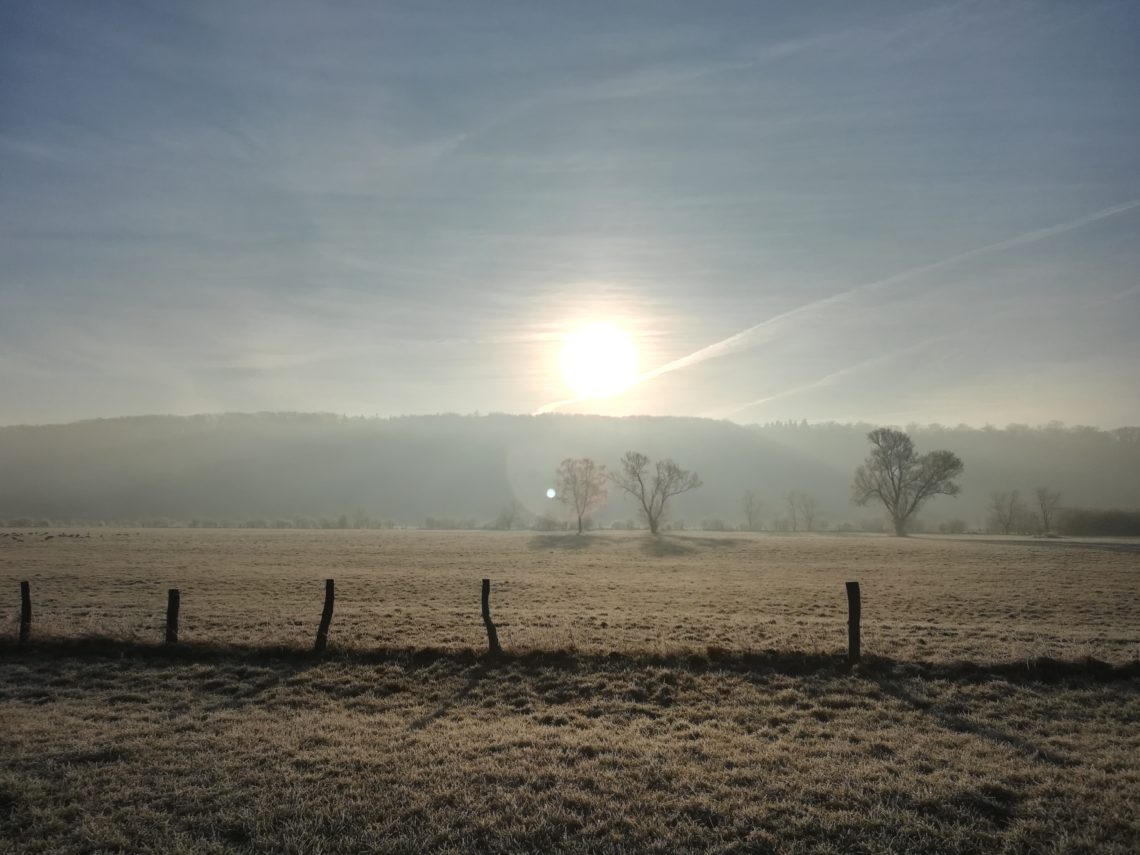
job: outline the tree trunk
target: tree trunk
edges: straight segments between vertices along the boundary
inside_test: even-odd
[[[578,519],[578,523],[577,534],[581,536],[583,530],[582,525],[582,516],[583,515],[579,514]]]
[[[894,526],[896,536],[902,537],[906,536],[906,519],[894,519]]]

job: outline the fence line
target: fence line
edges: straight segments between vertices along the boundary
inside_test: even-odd
[[[852,666],[860,662],[861,608],[860,583],[854,581],[846,583],[848,606],[848,648],[847,663]],[[326,651],[333,613],[335,597],[335,579],[325,579],[324,603],[313,650],[314,655]],[[488,639],[488,654],[494,656],[504,653],[497,636],[497,628],[491,617],[489,601],[492,580],[484,578],[481,585],[481,615]],[[173,588],[168,590],[165,630],[165,644],[170,645],[178,644],[178,622],[181,598],[179,589]],[[19,643],[27,643],[30,639],[32,619],[32,606],[29,580],[20,582],[21,604],[19,631]]]

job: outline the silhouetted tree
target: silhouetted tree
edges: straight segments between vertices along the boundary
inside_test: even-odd
[[[651,470],[651,461],[647,456],[638,452],[628,451],[621,460],[621,473],[612,473],[611,478],[615,485],[633,497],[639,503],[639,510],[648,523],[651,533],[656,535],[664,518],[668,499],[701,486],[702,482],[697,474],[683,469],[670,459],[657,461]]]
[[[748,489],[742,499],[742,508],[745,519],[746,530],[751,531],[757,531],[761,529],[762,525],[761,515],[762,509],[762,503],[757,497],[754,491]]]
[[[861,506],[875,498],[883,503],[892,520],[897,536],[905,536],[907,524],[926,500],[937,494],[957,495],[961,488],[952,480],[961,474],[964,468],[963,462],[951,451],[937,450],[920,456],[916,453],[912,440],[906,433],[888,428],[878,428],[867,435],[872,447],[871,453],[856,471],[853,487],[853,501]]]
[[[1061,496],[1060,491],[1051,491],[1045,487],[1037,487],[1035,493],[1043,532],[1047,533],[1051,532],[1056,512],[1059,507]]]
[[[584,517],[604,503],[608,493],[606,466],[597,464],[591,458],[567,459],[562,461],[556,474],[555,487],[557,499],[572,509],[577,518],[577,533],[582,534]]]

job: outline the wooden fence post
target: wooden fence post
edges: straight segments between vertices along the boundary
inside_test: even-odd
[[[334,599],[334,579],[327,579],[325,583],[325,594],[323,610],[314,647],[314,653],[320,653],[324,651],[327,645],[328,634],[333,613]]]
[[[27,581],[21,581],[20,585],[21,593],[21,607],[19,631],[19,642],[23,643],[27,642],[30,634],[32,615],[32,610],[30,592],[30,583]]]
[[[489,606],[490,583],[490,579],[483,579],[482,584],[481,607],[482,617],[488,637],[489,651],[490,655],[497,655],[503,653],[498,639],[496,627],[491,618]]]
[[[853,665],[859,662],[861,657],[860,642],[861,601],[860,592],[860,586],[858,582],[846,582],[849,615],[848,624],[848,663]]]
[[[169,589],[166,618],[165,644],[175,644],[178,640],[178,622],[180,603],[180,594],[179,589]]]

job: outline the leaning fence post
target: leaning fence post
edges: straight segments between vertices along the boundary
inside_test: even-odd
[[[858,582],[846,582],[849,615],[848,624],[848,664],[854,664],[860,662],[860,631],[861,607],[860,586]]]
[[[30,592],[30,583],[27,581],[21,581],[20,585],[21,593],[21,607],[19,633],[19,641],[22,643],[27,642],[30,634],[32,616],[32,612]]]
[[[489,606],[490,583],[490,579],[483,579],[482,584],[481,607],[482,617],[488,637],[489,650],[490,654],[495,655],[503,653],[498,639],[496,627],[491,618]]]
[[[166,618],[165,644],[175,644],[178,640],[178,620],[180,604],[180,594],[179,589],[169,589]]]
[[[334,579],[327,579],[325,583],[325,594],[323,610],[314,647],[314,653],[320,653],[326,649],[329,629],[333,613],[334,599]]]

